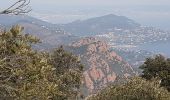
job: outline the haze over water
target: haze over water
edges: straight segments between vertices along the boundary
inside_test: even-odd
[[[144,44],[139,46],[139,49],[150,51],[156,54],[163,54],[165,56],[170,57],[170,41],[166,41],[168,42],[162,42],[156,43],[158,42],[154,43],[150,43]]]

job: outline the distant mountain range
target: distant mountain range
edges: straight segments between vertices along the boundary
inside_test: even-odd
[[[23,15],[19,16],[11,15],[0,15],[0,25],[4,26],[5,27],[10,27],[10,26],[18,24],[24,27],[26,32],[34,35],[39,37],[43,42],[43,44],[41,48],[51,48],[54,46],[60,45],[63,44],[63,45],[69,43],[79,37],[90,36],[94,36],[94,35],[106,33],[112,31],[116,29],[133,29],[139,27],[140,25],[132,20],[127,18],[123,16],[119,16],[111,14],[109,15],[107,15],[100,17],[93,18],[81,21],[74,21],[74,22],[62,25],[56,25],[37,19],[29,16]]]

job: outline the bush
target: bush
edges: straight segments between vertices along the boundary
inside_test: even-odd
[[[105,89],[100,92],[99,93],[88,98],[88,100],[170,100],[170,94],[166,89],[162,88],[160,88],[159,82],[155,81],[150,82],[138,77],[133,79],[127,83],[123,85],[117,86],[112,86]]]
[[[153,78],[159,78],[161,82],[161,86],[165,87],[165,89],[166,87],[169,92],[170,90],[170,60],[165,58],[165,57],[161,55],[157,55],[153,58],[147,58],[143,65],[139,67],[143,70],[141,77],[147,79],[147,80],[151,80]]]

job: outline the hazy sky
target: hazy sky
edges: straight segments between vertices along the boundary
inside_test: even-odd
[[[54,5],[65,5],[63,6],[68,5],[95,5],[93,6],[98,5],[165,5],[170,3],[170,0],[32,0],[33,3],[47,4]]]
[[[47,21],[55,23],[64,23],[79,19],[85,19],[91,17],[99,16],[112,13],[112,14],[116,14],[126,16],[134,20],[143,24],[169,28],[170,28],[170,0],[31,0],[31,2],[30,6],[31,6],[33,10],[29,15],[31,15],[35,17],[40,18]],[[18,0],[1,0],[0,5],[1,9],[6,7]]]
[[[170,5],[170,0],[31,0],[31,4],[33,8],[35,7],[42,8],[40,7],[45,6],[45,8],[51,6],[77,6],[75,5],[82,6],[89,6],[87,5],[96,6],[126,6],[141,5],[160,5],[158,6]],[[9,4],[9,2],[14,2],[18,0],[1,0],[0,6],[5,6]]]

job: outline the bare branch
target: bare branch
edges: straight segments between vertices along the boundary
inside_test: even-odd
[[[23,14],[30,12],[32,10],[29,5],[30,4],[30,0],[19,0],[16,2],[8,8],[0,12],[0,14],[12,14],[16,15]]]

